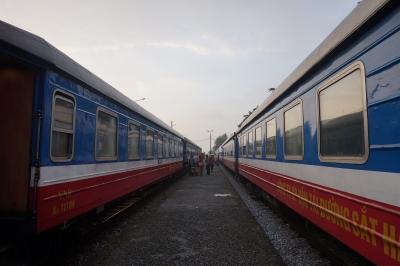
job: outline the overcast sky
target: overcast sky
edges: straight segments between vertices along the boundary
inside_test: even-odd
[[[213,138],[224,133],[230,134],[248,111],[260,104],[268,95],[268,88],[278,86],[291,72],[354,8],[359,0],[248,0],[238,1],[212,0],[160,1],[104,0],[93,1],[89,0],[43,1],[0,0],[0,19],[38,35],[42,37],[133,100],[145,97],[145,101],[138,102],[145,108],[169,124],[173,120],[174,128],[200,145],[204,150],[208,150],[208,129],[214,129]]]

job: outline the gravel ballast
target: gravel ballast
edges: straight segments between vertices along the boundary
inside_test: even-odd
[[[311,247],[307,240],[299,236],[298,233],[293,230],[267,206],[261,201],[254,200],[248,193],[245,188],[236,180],[233,177],[225,168],[222,171],[248,208],[271,242],[275,249],[276,249],[286,265],[330,265],[329,261],[321,257],[318,251]]]

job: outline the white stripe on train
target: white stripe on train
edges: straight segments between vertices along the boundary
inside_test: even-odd
[[[400,207],[400,187],[399,183],[400,177],[399,173],[359,170],[331,167],[312,165],[261,160],[255,160],[243,158],[239,158],[239,164],[253,166],[265,170],[312,183],[334,189],[395,206]]]
[[[41,167],[40,172],[39,187],[80,180],[86,179],[128,171],[141,169],[156,166],[160,166],[178,162],[182,162],[183,158],[169,158],[167,159],[156,159],[148,160],[130,161],[120,162],[100,163],[90,164],[72,165],[50,166]],[[31,187],[33,183],[33,178],[34,168],[32,168]]]

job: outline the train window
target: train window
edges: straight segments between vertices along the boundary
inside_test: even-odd
[[[243,134],[245,135],[242,135],[243,139],[242,146],[243,144],[242,149],[242,153],[243,157],[246,157],[247,155],[247,134]]]
[[[64,96],[64,94],[56,93],[54,97],[53,108],[52,123],[51,146],[51,157],[53,161],[66,161],[71,160],[73,156],[74,136],[74,127],[75,105],[75,100],[71,97]]]
[[[243,143],[243,139],[241,135],[238,139],[239,145],[239,156],[242,156],[242,148],[243,144],[241,143]]]
[[[276,119],[274,118],[266,122],[266,157],[269,158],[275,159],[276,157]]]
[[[139,159],[140,157],[139,151],[140,143],[140,128],[139,126],[132,123],[129,123],[128,128],[128,159]]]
[[[174,157],[177,157],[178,155],[178,148],[177,150],[178,146],[178,144],[174,139]]]
[[[172,157],[173,148],[172,143],[172,139],[169,139],[169,150],[168,148],[169,153],[169,157]]]
[[[159,135],[158,134],[157,143],[157,152],[158,158],[163,158],[163,136]]]
[[[318,93],[319,113],[319,151],[320,159],[328,161],[349,162],[364,162],[366,159],[366,144],[367,140],[365,87],[363,83],[363,70],[359,63],[350,67],[326,86],[320,89]]]
[[[147,130],[146,133],[146,158],[149,159],[153,158],[154,156],[154,132],[151,130]]]
[[[109,112],[104,110],[98,109],[97,113],[96,128],[96,159],[101,160],[111,160],[117,158],[117,152],[118,144],[117,146],[118,131],[117,127],[118,123],[117,122],[117,118],[116,114]]]
[[[163,156],[164,158],[168,157],[168,138],[165,136],[163,136]]]
[[[302,102],[298,102],[293,106],[292,106],[284,112],[284,149],[285,159],[303,159],[303,123],[302,106]]]
[[[248,157],[253,157],[253,133],[254,132],[250,131],[248,133]]]
[[[257,158],[261,158],[262,154],[262,131],[261,126],[255,129],[255,150],[256,156]]]

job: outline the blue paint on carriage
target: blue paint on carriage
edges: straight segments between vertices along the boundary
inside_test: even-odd
[[[277,161],[289,163],[298,163],[343,168],[400,173],[400,123],[398,117],[400,110],[400,59],[399,55],[400,39],[400,7],[397,6],[372,26],[367,25],[362,31],[348,40],[320,64],[315,67],[300,80],[274,104],[270,106],[259,118],[242,130],[239,134],[255,127],[260,122],[265,123],[266,119],[275,114],[277,121]],[[369,145],[375,148],[369,150],[368,160],[363,164],[356,164],[325,162],[319,161],[318,152],[317,117],[316,94],[318,89],[328,79],[355,61],[361,61],[364,65],[366,73],[366,84]],[[303,101],[304,137],[304,160],[285,160],[283,152],[283,108],[299,98]],[[265,154],[265,141],[263,141],[263,149],[262,160],[267,160]]]
[[[183,140],[162,128],[158,125],[146,119],[116,102],[98,93],[94,90],[82,86],[77,82],[71,80],[58,73],[51,70],[47,70],[43,89],[43,109],[41,148],[41,166],[100,163],[118,161],[128,161],[127,147],[128,141],[128,123],[132,122],[140,126],[140,160],[146,160],[146,130],[149,128],[161,135],[169,137],[182,143]],[[74,146],[74,153],[71,161],[63,162],[53,162],[50,157],[51,126],[52,114],[52,108],[54,93],[57,90],[74,96],[76,106],[75,121]],[[115,160],[110,160],[104,161],[95,159],[95,146],[96,116],[98,107],[108,110],[117,114],[118,120],[118,158]],[[157,150],[157,145],[154,144],[154,158],[156,158]],[[164,158],[172,158],[176,156],[167,156]]]

